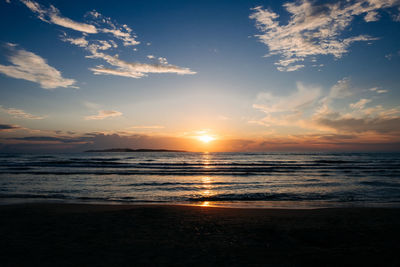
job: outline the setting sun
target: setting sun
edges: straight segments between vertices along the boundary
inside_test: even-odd
[[[203,142],[206,143],[208,143],[214,140],[215,140],[215,138],[209,135],[200,135],[202,136],[198,136],[198,139]]]

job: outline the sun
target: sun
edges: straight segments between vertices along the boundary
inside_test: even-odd
[[[205,135],[201,135],[197,137],[199,140],[205,143],[208,143],[214,140],[215,140],[215,138],[209,135],[203,134]]]

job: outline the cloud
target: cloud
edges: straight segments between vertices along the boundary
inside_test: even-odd
[[[121,30],[117,29],[102,29],[102,32],[106,33],[110,33],[114,35],[117,38],[122,40],[124,46],[133,46],[138,44],[141,42],[136,41],[134,37],[131,37],[130,33],[128,32],[122,32]]]
[[[352,95],[352,93],[350,89],[351,87],[350,82],[350,78],[346,77],[337,82],[334,86],[331,87],[328,97],[333,98],[339,99],[348,97]]]
[[[395,21],[399,22],[400,20],[400,6],[398,9],[398,14],[394,15],[392,15],[392,19]]]
[[[92,11],[87,14],[92,17],[94,19],[94,23],[99,26],[99,31],[106,33],[112,34],[117,39],[121,40],[124,46],[134,46],[140,44],[140,42],[136,40],[137,37],[129,26],[125,24],[121,25],[115,24],[117,23],[112,22],[111,18],[104,16],[95,10]]]
[[[86,116],[85,119],[86,120],[102,120],[108,118],[122,116],[123,114],[121,112],[112,110],[100,110],[97,115]]]
[[[266,93],[260,93],[257,97],[257,104],[254,105],[254,107],[261,110],[266,113],[294,112],[296,112],[308,107],[314,103],[318,99],[320,95],[320,89],[316,87],[307,87],[301,83],[297,83],[297,90],[290,95],[280,96],[276,96],[268,92]]]
[[[134,78],[140,78],[146,76],[147,73],[174,73],[182,75],[187,74],[196,74],[196,72],[192,71],[188,68],[184,68],[169,64],[147,64],[143,63],[127,62],[118,58],[118,56],[113,56],[97,51],[97,49],[89,46],[89,50],[92,54],[87,58],[101,59],[105,60],[109,64],[117,68],[116,69],[108,68],[101,65],[97,66],[94,68],[90,68],[95,74],[100,75],[98,74],[113,75]]]
[[[116,48],[119,46],[112,40],[107,41],[103,40],[93,40],[91,44],[89,46],[89,42],[83,37],[79,38],[75,38],[77,39],[69,38],[64,38],[63,41],[66,41],[70,43],[87,49],[88,51],[107,50],[111,48]]]
[[[158,59],[159,63],[164,65],[168,64],[167,59],[164,57],[159,57]]]
[[[393,56],[393,54],[387,54],[386,53],[385,58],[389,60],[389,61],[392,60]]]
[[[0,124],[0,132],[3,131],[11,131],[19,129],[21,129],[21,127],[17,125],[5,124]]]
[[[13,65],[0,65],[0,72],[8,76],[13,78],[26,80],[40,84],[41,87],[45,89],[53,89],[58,87],[62,87],[67,88],[67,87],[78,88],[73,85],[77,82],[73,79],[69,79],[62,77],[61,72],[47,64],[46,60],[39,56],[31,52],[21,49],[15,48],[15,45],[6,45],[10,52],[8,59]]]
[[[307,0],[301,0],[299,1],[285,3],[283,6],[290,15],[289,20],[286,25],[281,25],[279,21],[279,15],[269,9],[265,9],[260,6],[253,8],[253,12],[250,16],[250,19],[254,19],[257,27],[262,33],[256,36],[259,40],[269,48],[269,55],[279,55],[282,59],[275,63],[279,71],[295,71],[305,66],[301,65],[288,65],[298,61],[302,61],[308,57],[314,57],[318,55],[332,55],[336,58],[340,58],[347,52],[350,45],[354,42],[376,40],[376,38],[365,35],[346,37],[342,34],[350,27],[351,23],[356,16],[364,15],[365,22],[377,21],[379,18],[379,10],[397,6],[400,6],[400,1],[396,0],[369,0],[347,1],[334,1],[329,3],[317,4],[316,2]]]
[[[45,22],[58,25],[67,28],[85,33],[93,34],[98,32],[95,26],[88,24],[84,23],[76,22],[68,18],[62,16],[57,8],[51,5],[50,4],[50,8],[47,9],[43,7],[38,3],[33,1],[27,0],[21,0],[21,2],[27,6],[32,12],[36,13],[37,17],[41,20]]]
[[[297,83],[297,90],[291,94],[283,96],[277,96],[270,93],[261,93],[257,96],[257,100],[255,104],[253,104],[253,108],[260,110],[266,114],[264,118],[260,120],[249,120],[248,123],[269,126],[277,125],[284,126],[293,125],[293,121],[299,121],[303,116],[305,111],[312,107],[315,102],[320,98],[320,88],[306,86],[301,83]]]
[[[373,92],[375,92],[379,94],[387,93],[389,91],[387,90],[377,88],[379,87],[376,87],[368,89]]]
[[[350,106],[353,109],[363,109],[367,103],[369,103],[373,100],[367,99],[360,99],[359,101],[355,103],[351,103]]]
[[[378,12],[374,11],[370,11],[372,12],[368,12],[366,16],[365,14],[364,20],[367,22],[371,22],[380,20],[379,19],[379,15]]]
[[[336,119],[324,118],[320,118],[316,121],[320,124],[337,130],[342,132],[359,133],[372,131],[383,134],[384,133],[400,133],[400,117],[389,118],[383,117],[368,118],[368,117],[359,118],[349,117],[351,118],[341,117]]]
[[[47,141],[52,142],[56,141],[67,142],[74,142],[69,139],[61,138],[50,136],[29,136],[25,137],[18,137],[8,138],[14,140],[31,141]]]
[[[5,108],[1,106],[0,105],[0,110],[12,116],[17,118],[28,119],[32,119],[37,120],[44,119],[44,117],[42,116],[38,116],[25,112],[24,110],[12,108]]]
[[[31,143],[61,143],[72,144],[70,143],[79,144],[84,144],[91,141],[91,137],[85,136],[72,137],[68,136],[26,136],[24,137],[17,137],[7,138],[10,140],[25,141]]]
[[[305,67],[305,65],[299,64],[300,65],[283,66],[285,67],[281,66],[277,67],[278,70],[284,72],[284,71],[289,72],[295,71],[304,67]]]
[[[74,45],[81,47],[87,47],[88,45],[88,41],[84,38],[86,37],[74,38],[68,38],[64,37],[62,40],[66,42],[68,42]]]
[[[111,43],[103,40],[99,40],[100,45],[99,45],[98,49],[101,50],[107,50],[112,47],[113,47]]]
[[[146,64],[140,63],[129,63],[131,67],[127,68],[123,68],[117,69],[106,68],[101,65],[94,68],[89,68],[94,74],[99,75],[103,74],[104,75],[112,75],[126,77],[135,78],[139,78],[147,76],[146,73],[174,73],[183,75],[184,74],[193,74],[197,73],[190,70],[186,68],[182,68],[172,65],[165,66],[161,65]]]

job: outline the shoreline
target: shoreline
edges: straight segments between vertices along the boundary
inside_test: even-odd
[[[398,266],[400,262],[398,241],[400,237],[400,208],[333,208],[311,209],[250,209],[177,205],[130,205],[47,203],[26,203],[0,206],[2,217],[0,221],[0,260],[3,266],[74,266],[78,265],[103,266],[125,266],[140,265],[153,266],[168,265],[181,266],[206,264],[210,266],[241,266],[245,265],[264,266],[351,266],[358,265],[371,266]]]

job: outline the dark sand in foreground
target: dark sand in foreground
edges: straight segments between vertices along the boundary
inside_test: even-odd
[[[169,206],[153,205],[141,206],[119,205],[46,204],[25,204],[19,205],[0,206],[0,266],[182,266],[195,265],[230,266],[370,266],[400,266],[400,209],[368,208],[356,208],[305,210],[259,209],[239,209],[184,206]]]

